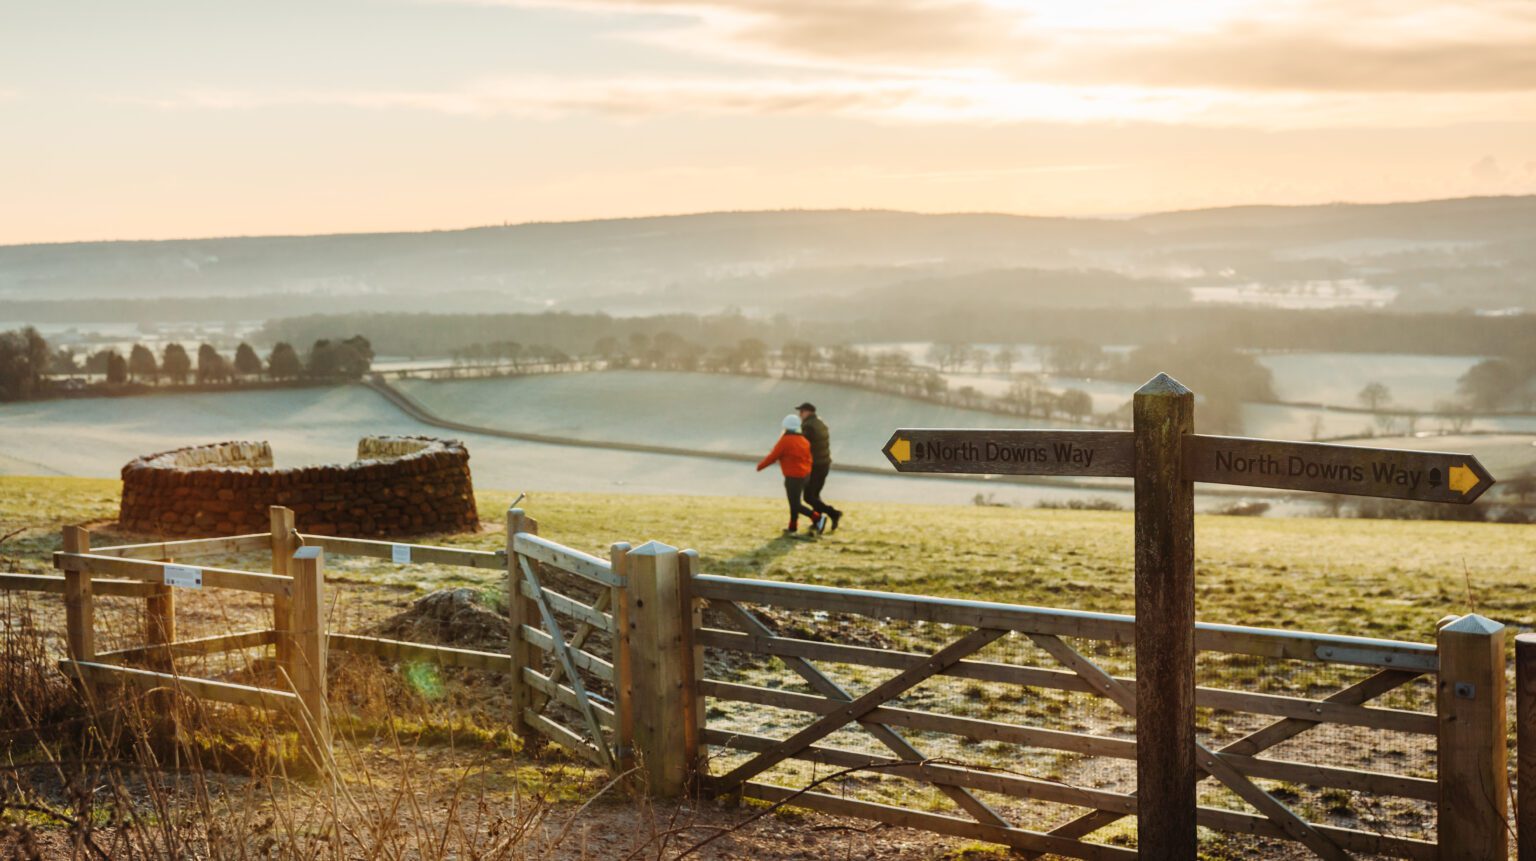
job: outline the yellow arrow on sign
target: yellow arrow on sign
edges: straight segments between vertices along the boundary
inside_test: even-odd
[[[910,442],[906,439],[902,438],[894,441],[891,445],[889,450],[893,459],[899,463],[907,463],[911,458]]]
[[[1464,495],[1472,490],[1479,484],[1480,480],[1474,471],[1464,464],[1456,466],[1449,467],[1448,486],[1450,490],[1462,493]]]

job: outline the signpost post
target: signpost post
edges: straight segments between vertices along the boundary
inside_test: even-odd
[[[1194,434],[1194,394],[1164,373],[1158,375],[1134,393],[1132,431],[949,429],[899,429],[882,450],[897,472],[911,473],[1124,477],[1134,478],[1137,701],[1138,854],[1149,859],[1193,858],[1196,854],[1196,785],[1198,778],[1194,713],[1195,622],[1193,484],[1199,482],[1458,504],[1470,504],[1494,484],[1494,479],[1472,455],[1204,435]]]

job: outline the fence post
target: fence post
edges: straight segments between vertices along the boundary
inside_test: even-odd
[[[1441,627],[1437,636],[1440,662],[1437,694],[1439,791],[1438,814],[1438,841],[1441,861],[1506,861],[1508,848],[1508,802],[1504,646],[1504,625],[1471,613]]]
[[[1519,861],[1536,861],[1536,634],[1527,633],[1516,636],[1516,701],[1517,747],[1516,815]]]
[[[1195,592],[1193,558],[1193,483],[1185,477],[1183,448],[1186,437],[1193,433],[1194,398],[1192,392],[1165,374],[1159,374],[1134,393],[1135,629],[1138,850],[1142,857],[1158,859],[1191,859],[1197,856],[1194,679]]]
[[[269,506],[271,560],[271,574],[290,577],[292,567],[289,560],[297,549],[294,511],[282,506]],[[273,626],[277,633],[275,657],[278,667],[292,675],[293,669],[293,660],[290,635],[291,599],[285,595],[275,595],[273,602]]]
[[[686,790],[691,764],[688,748],[690,709],[684,704],[690,680],[684,656],[686,648],[691,651],[691,637],[686,637],[681,599],[679,555],[677,549],[653,540],[628,552],[628,623],[622,633],[628,642],[628,698],[632,701],[635,753],[651,796],[676,797]]]
[[[292,557],[291,646],[293,658],[292,682],[301,702],[300,734],[313,757],[317,769],[324,771],[330,737],[326,701],[327,646],[324,619],[324,586],[322,549],[316,545],[298,548]]]
[[[506,515],[507,609],[509,628],[509,647],[512,666],[509,682],[509,690],[513,711],[512,724],[515,732],[526,742],[530,740],[532,731],[524,716],[533,705],[532,689],[523,677],[524,668],[533,666],[534,652],[523,633],[523,626],[528,625],[537,627],[540,623],[536,605],[522,593],[523,574],[514,545],[518,533],[537,534],[538,524],[520,508],[509,508]]]
[[[684,752],[690,785],[696,785],[707,762],[702,740],[706,726],[706,717],[701,690],[704,666],[703,646],[697,642],[696,634],[703,626],[703,600],[695,598],[693,577],[698,573],[698,552],[689,548],[679,553],[679,605],[683,639],[679,646],[683,661],[684,684],[683,697],[685,738]]]
[[[170,645],[175,642],[176,635],[175,620],[175,599],[172,587],[161,584],[153,586],[153,593],[146,597],[145,640],[149,650],[147,663],[150,669],[168,673],[174,672],[174,662]],[[175,562],[170,557],[161,561],[168,563]]]
[[[64,571],[68,658],[77,661],[93,661],[95,656],[94,608],[91,578],[89,572],[67,567]],[[64,552],[82,554],[90,552],[90,532],[78,526],[64,526],[62,544]]]

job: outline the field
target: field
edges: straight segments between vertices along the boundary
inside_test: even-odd
[[[117,476],[123,465],[140,455],[188,445],[240,439],[271,441],[278,466],[351,462],[360,436],[384,433],[462,436],[470,450],[475,481],[483,486],[535,491],[614,492],[663,496],[722,495],[779,498],[782,491],[775,475],[754,473],[751,464],[549,445],[447,431],[413,420],[366,386],[341,386],[224,393],[169,393],[143,397],[54,400],[0,405],[0,475]],[[561,375],[526,381],[526,390],[507,380],[440,384],[445,407],[465,407],[446,416],[471,422],[478,401],[486,419],[509,417],[507,429],[542,428],[557,435],[581,425],[594,437],[762,453],[772,446],[779,419],[804,396],[801,389],[753,393],[729,379],[702,375],[676,375],[705,386],[699,393],[712,412],[690,418],[674,402],[661,408],[666,389],[606,391],[587,375]],[[1087,496],[1082,490],[978,481],[934,481],[892,476],[839,475],[829,489],[828,499],[969,504],[977,493],[995,494],[996,501],[1029,507],[1041,500]],[[838,458],[874,463],[888,435],[896,426],[1000,419],[897,398],[853,392],[878,406],[859,419],[832,413]],[[616,407],[627,416],[620,424],[593,414]],[[1100,494],[1128,500],[1124,492]]]
[[[1033,427],[1068,427],[1066,423],[1019,418],[944,406],[842,386],[770,378],[669,372],[627,371],[442,382],[402,380],[396,386],[441,415],[470,423],[533,433],[566,435],[586,439],[620,440],[707,450],[755,453],[769,450],[779,434],[779,420],[801,401],[814,402],[833,430],[833,462],[881,466],[887,464],[880,450],[897,427],[1012,427],[1025,420]]]
[[[1117,612],[1132,611],[1131,522],[1126,513],[867,504],[854,507],[841,531],[812,544],[778,537],[778,508],[772,501],[732,498],[680,498],[663,507],[641,498],[609,494],[535,493],[521,504],[541,520],[544,535],[600,555],[615,541],[659,540],[700,551],[705,572],[818,584],[987,599],[1042,606]],[[1203,516],[1197,519],[1198,615],[1205,621],[1427,641],[1441,616],[1473,609],[1521,629],[1536,625],[1536,599],[1524,586],[1536,536],[1527,526]],[[115,540],[116,481],[0,477],[0,535],[21,530],[0,547],[6,568],[43,572],[65,522],[95,524],[103,541]],[[484,596],[500,592],[499,576],[482,572],[426,566],[403,569],[378,561],[349,559],[328,564],[336,628],[359,632],[378,632],[417,597],[446,586],[465,586]],[[496,687],[462,687],[402,666],[392,686],[438,702],[418,719],[444,723],[447,708],[466,709],[476,736],[495,739]],[[177,616],[184,638],[249,626],[264,606],[211,593],[187,593]],[[478,496],[485,527],[479,534],[433,538],[432,542],[493,549],[505,543],[498,524],[512,494],[483,490]],[[620,804],[588,811],[595,840],[623,841],[637,827]],[[1082,773],[1073,760],[1047,757],[1028,764],[1058,778],[1111,786],[1123,778],[1104,772]],[[896,848],[882,858],[958,858],[946,842],[929,839],[898,845],[888,833],[877,845]],[[1034,705],[987,699],[974,685],[948,692],[953,705],[999,715]],[[136,625],[136,610],[121,606],[101,614],[106,646],[125,645]],[[757,732],[771,731],[775,723],[732,707],[716,712],[713,721]],[[444,772],[469,766],[425,740],[412,761]],[[729,845],[763,858],[793,857],[805,848],[794,841],[766,848],[745,835]],[[559,763],[522,759],[522,768],[496,778],[503,785],[531,781]],[[849,641],[907,636],[898,628],[848,628]],[[568,779],[571,793],[594,792],[600,781],[576,769]],[[57,636],[59,612],[39,597],[44,621]],[[208,563],[257,568],[264,559],[232,557]],[[773,668],[748,664],[734,671],[764,680]],[[822,816],[798,823],[811,829],[844,829]],[[1078,718],[1095,727],[1114,716],[1089,710]],[[864,852],[851,832],[834,852]],[[1066,703],[1037,699],[1044,720]],[[838,678],[859,687],[873,681],[857,674]],[[797,832],[775,819],[765,833]],[[1348,744],[1351,736],[1334,733],[1321,743]],[[1258,666],[1238,665],[1222,672],[1253,674]],[[729,814],[704,811],[707,822]],[[550,857],[603,857],[555,852]],[[1369,758],[1369,747],[1352,751]]]

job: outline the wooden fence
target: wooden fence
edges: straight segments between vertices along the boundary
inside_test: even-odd
[[[1129,616],[714,576],[700,572],[697,554],[658,544],[614,544],[606,560],[548,541],[522,510],[508,511],[506,549],[495,552],[303,534],[287,509],[273,508],[271,533],[92,549],[85,529],[68,528],[55,562],[63,576],[0,575],[0,588],[62,593],[68,617],[68,659],[60,666],[94,690],[116,685],[175,689],[185,695],[290,713],[314,744],[326,739],[325,672],[328,649],[505,673],[515,706],[508,721],[614,773],[638,772],[653,794],[740,795],[1014,847],[1026,854],[1094,859],[1135,858],[1128,821],[1136,815],[1136,620]],[[1199,738],[1194,754],[1204,777],[1194,818],[1222,839],[1294,841],[1322,858],[1504,859],[1508,843],[1504,628],[1478,615],[1443,619],[1431,644],[1200,623],[1196,626]],[[326,631],[323,558],[347,555],[507,572],[510,649],[500,653]],[[274,596],[272,628],[186,640],[175,635],[175,587],[195,579],[200,587],[248,590]],[[175,658],[256,647],[274,648],[278,683],[260,687],[178,674]],[[145,645],[105,653],[94,649],[93,598],[104,594],[145,600]],[[271,551],[270,573],[188,565],[200,556]],[[1536,652],[1519,702],[1536,717]]]
[[[730,792],[902,825],[1009,845],[1027,852],[1093,859],[1135,857],[1133,850],[1088,838],[1137,811],[1134,789],[1111,789],[1024,768],[1030,748],[1066,752],[1079,762],[1134,759],[1135,684],[1105,667],[1123,661],[1136,625],[1132,617],[704,576],[693,577],[693,592],[730,621],[732,629],[702,627],[695,639],[704,648],[777,658],[798,677],[798,691],[781,682],[698,680],[700,695],[717,702],[746,703],[814,717],[785,738],[734,728],[704,728],[703,743],[747,755],[703,782],[711,792]],[[1323,858],[1349,858],[1354,853],[1408,858],[1499,857],[1474,848],[1505,827],[1500,805],[1478,803],[1491,789],[1489,776],[1503,774],[1502,631],[1481,617],[1466,616],[1442,628],[1436,645],[1199,624],[1196,642],[1208,660],[1234,656],[1282,665],[1301,662],[1359,668],[1360,678],[1318,697],[1241,690],[1213,682],[1196,687],[1197,707],[1245,729],[1202,733],[1196,760],[1217,791],[1196,810],[1198,824],[1217,831],[1297,841]],[[1262,785],[1277,782],[1340,790],[1374,799],[1403,799],[1438,808],[1438,839],[1311,822]],[[952,813],[861,800],[849,793],[804,792],[792,781],[759,779],[786,759],[844,768],[871,767],[883,777],[931,787],[951,801]],[[1379,737],[1377,751],[1439,748],[1434,777],[1347,765],[1348,749],[1333,749],[1331,763],[1260,755],[1325,725],[1351,728],[1351,746],[1364,736]],[[936,649],[888,649],[846,644],[810,623],[796,636],[776,634],[749,605],[796,613],[795,619],[840,617],[835,627],[887,630],[892,622],[906,623],[905,640],[931,640]],[[1028,703],[1062,704],[1070,698],[1042,698],[1041,691],[1073,692],[1110,703],[1125,720],[1106,731],[1054,728],[1029,717]],[[1482,674],[1497,696],[1464,700],[1441,688],[1403,697],[1437,710],[1369,705],[1450,663]],[[942,688],[917,689],[941,677],[963,681],[966,700],[1011,688],[1015,708],[993,709],[990,719],[956,714]],[[895,669],[895,674],[860,694],[834,679],[826,666]],[[1034,828],[1018,826],[1003,802],[1013,799],[1036,803],[1024,816],[1055,824]],[[1017,660],[1018,648],[990,656],[984,650],[1011,639],[1029,643],[1027,660]],[[881,755],[850,746],[870,739],[886,749]],[[1082,726],[1084,717],[1065,712],[1053,723]],[[838,732],[846,746],[821,745]],[[1395,746],[1385,737],[1424,739]],[[1262,678],[1273,681],[1286,671],[1279,666]]]

